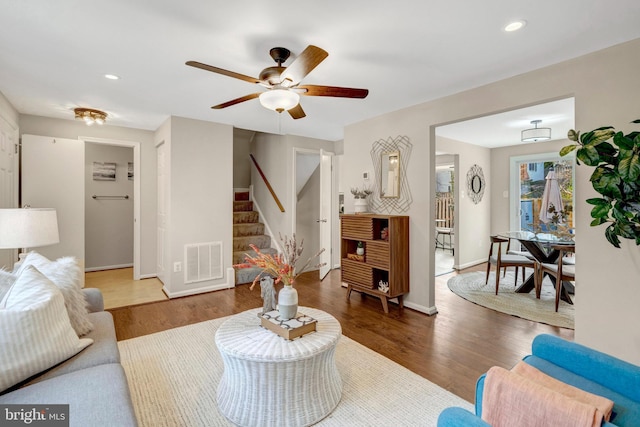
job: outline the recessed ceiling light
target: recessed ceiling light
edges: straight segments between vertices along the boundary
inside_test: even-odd
[[[118,80],[120,77],[116,75],[112,74],[105,74],[104,77],[111,80]]]
[[[525,21],[519,20],[521,21],[516,21],[512,22],[505,26],[504,30],[508,32],[511,32],[516,31],[522,28],[526,25]]]

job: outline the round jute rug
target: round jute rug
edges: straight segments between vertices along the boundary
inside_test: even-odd
[[[448,280],[447,284],[451,291],[469,301],[488,308],[511,315],[538,322],[565,328],[574,329],[574,306],[560,300],[558,313],[555,312],[555,290],[550,279],[544,278],[540,299],[536,299],[534,289],[528,294],[514,292],[514,272],[511,268],[503,278],[501,275],[498,295],[495,295],[495,272],[491,271],[487,286],[485,284],[486,272],[474,272],[457,275]],[[517,285],[521,285],[521,274],[519,274]],[[575,299],[572,295],[572,299],[575,305]]]

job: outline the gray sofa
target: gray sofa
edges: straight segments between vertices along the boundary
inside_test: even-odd
[[[89,315],[95,329],[85,336],[94,340],[92,344],[73,357],[46,371],[0,394],[0,404],[69,404],[69,414],[70,426],[84,427],[89,426],[138,426],[133,407],[125,373],[121,364],[112,315],[105,311],[101,292],[97,289],[82,289],[88,302]]]

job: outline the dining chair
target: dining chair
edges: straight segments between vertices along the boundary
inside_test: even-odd
[[[559,302],[563,284],[563,281],[575,281],[575,262],[571,263],[570,257],[564,257],[568,253],[575,253],[575,245],[564,244],[566,245],[551,245],[551,248],[559,252],[558,258],[556,263],[540,263],[537,273],[536,285],[536,295],[539,299],[541,290],[542,282],[544,279],[544,274],[546,273],[554,277],[556,282],[555,309],[557,313],[559,306]]]
[[[506,275],[506,267],[515,267],[515,275],[514,286],[517,281],[518,269],[522,267],[523,282],[525,278],[525,268],[529,267],[534,269],[534,275],[536,270],[536,262],[533,260],[521,255],[502,253],[502,244],[505,243],[508,245],[509,239],[504,238],[497,236],[490,236],[490,247],[487,264],[487,271],[485,285],[488,283],[491,267],[492,264],[496,265],[496,295],[498,295],[500,275],[500,269],[503,268]],[[497,243],[497,250],[494,256],[494,250]]]

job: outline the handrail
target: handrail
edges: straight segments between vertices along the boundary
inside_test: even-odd
[[[269,182],[258,164],[256,160],[252,154],[250,154],[250,158],[251,158],[259,173],[275,201],[281,212],[285,212],[285,210],[278,198]]]
[[[129,195],[120,196],[114,195],[92,195],[92,198],[95,199],[129,199]]]

